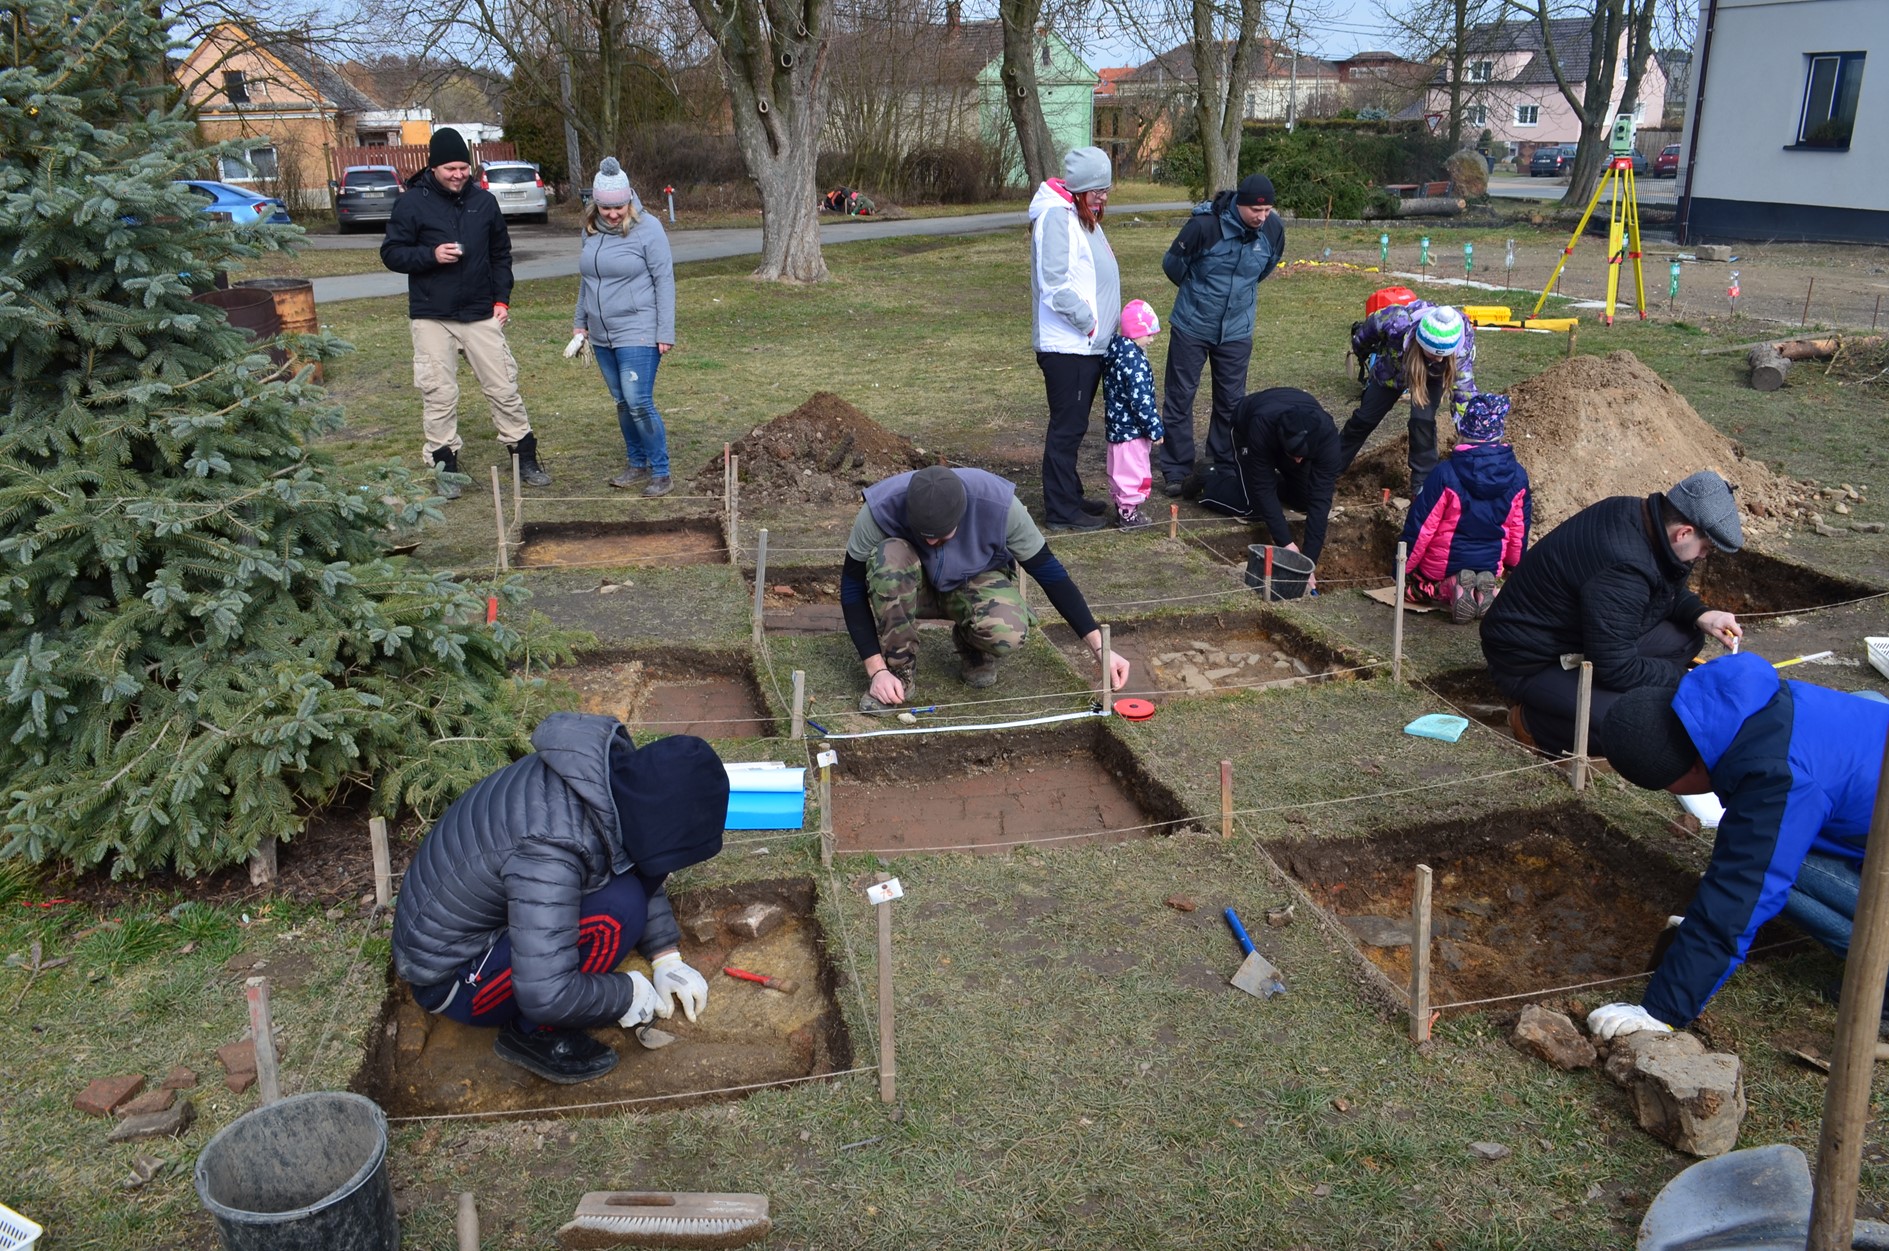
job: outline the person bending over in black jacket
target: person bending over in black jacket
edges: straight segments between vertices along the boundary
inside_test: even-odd
[[[1224,467],[1210,468],[1201,504],[1264,524],[1274,545],[1301,554],[1316,563],[1325,543],[1336,481],[1344,465],[1335,421],[1309,392],[1284,387],[1268,389],[1245,397],[1234,409],[1232,425],[1235,460],[1230,472]],[[1295,541],[1283,508],[1294,508],[1305,514],[1303,545]],[[1308,581],[1308,590],[1317,588],[1315,573]]]
[[[1494,682],[1511,701],[1510,723],[1518,738],[1554,753],[1572,750],[1580,659],[1594,664],[1590,727],[1600,728],[1619,695],[1646,687],[1676,688],[1709,633],[1730,647],[1744,632],[1732,613],[1712,610],[1686,585],[1693,566],[1713,549],[1735,553],[1744,543],[1732,485],[1713,471],[1692,474],[1663,495],[1611,497],[1577,513],[1534,544],[1510,575],[1481,624],[1481,643]],[[1597,736],[1590,749],[1605,756],[1609,746]]]
[[[680,960],[678,927],[663,886],[667,873],[713,858],[721,848],[729,795],[728,775],[713,749],[700,738],[673,735],[637,749],[620,723],[611,717],[559,712],[545,719],[532,735],[534,753],[485,777],[452,804],[429,831],[405,875],[395,911],[394,964],[421,1008],[473,1026],[498,1028],[495,1054],[552,1082],[567,1084],[598,1078],[615,1067],[619,1055],[584,1031],[608,1023],[630,1028],[672,1015],[677,1004],[692,1022],[707,1004],[707,980]],[[650,960],[652,973],[614,972],[628,941]]]

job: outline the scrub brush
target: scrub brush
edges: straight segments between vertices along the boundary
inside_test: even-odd
[[[598,1191],[584,1194],[572,1219],[557,1231],[558,1245],[568,1250],[646,1246],[693,1248],[732,1248],[766,1237],[771,1228],[768,1196],[758,1194],[643,1191]]]

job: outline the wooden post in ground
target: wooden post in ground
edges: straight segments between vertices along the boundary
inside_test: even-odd
[[[253,1047],[260,1099],[264,1105],[281,1099],[277,1056],[275,1050],[270,1008],[269,986],[267,977],[249,977],[244,985],[254,1043]]]
[[[1102,710],[1105,715],[1113,711],[1112,658],[1111,627],[1107,624],[1101,624],[1099,628],[1101,637],[1101,650],[1100,661],[1102,669],[1101,690],[1102,688],[1101,702]]]
[[[1169,536],[1170,540],[1178,540],[1178,504],[1170,504],[1170,531]]]
[[[1273,579],[1275,550],[1273,545],[1269,544],[1265,547],[1262,594],[1263,602],[1269,603],[1273,601]]]
[[[752,619],[752,643],[757,650],[762,646],[764,623],[764,600],[769,530],[764,527],[759,530],[754,585]]]
[[[461,1192],[458,1196],[455,1226],[458,1251],[480,1251],[480,1224],[474,1195],[470,1192]]]
[[[1878,786],[1863,866],[1850,950],[1846,958],[1834,1049],[1816,1163],[1807,1251],[1843,1251],[1851,1245],[1862,1150],[1867,1131],[1878,1027],[1885,977],[1889,972],[1889,785]],[[1885,743],[1883,771],[1889,776],[1889,743]]]
[[[820,840],[821,860],[823,868],[832,868],[835,845],[835,836],[832,812],[830,765],[825,758],[820,760],[819,767],[819,796],[821,815]],[[820,744],[820,757],[826,757],[832,751],[829,743]]]
[[[1231,760],[1223,760],[1219,762],[1220,778],[1221,834],[1223,841],[1230,840],[1233,834],[1232,765]]]
[[[729,546],[729,558],[731,565],[739,566],[739,481],[738,472],[739,456],[730,456],[730,486],[728,500],[728,517],[727,534]]]
[[[1568,333],[1566,355],[1570,359],[1576,354],[1577,346],[1578,323],[1569,325]]]
[[[386,909],[392,905],[392,874],[388,824],[385,818],[377,816],[370,818],[369,829],[375,878],[375,897],[377,908]]]
[[[732,497],[731,476],[732,453],[730,443],[725,442],[723,459],[724,483],[723,497],[724,521],[729,517]]]
[[[805,671],[795,670],[792,673],[792,707],[791,738],[795,740],[805,739]]]
[[[498,556],[498,567],[501,572],[509,571],[509,547],[498,468],[495,464],[491,468],[491,479],[492,497],[494,501]]]
[[[1591,703],[1593,672],[1592,662],[1584,660],[1581,665],[1577,689],[1577,696],[1572,781],[1573,787],[1577,792],[1584,790],[1588,780]]]
[[[1813,274],[1809,280],[1802,315],[1800,319],[1800,325],[1807,326],[1808,322],[1808,312],[1814,290],[1815,279]]]
[[[1430,866],[1421,864],[1416,867],[1413,888],[1410,1003],[1410,1035],[1413,1043],[1422,1044],[1430,1040],[1430,974],[1432,873]]]
[[[894,1034],[892,952],[892,905],[889,901],[875,905],[877,913],[879,1072],[880,1096],[883,1103],[896,1102],[896,1065]],[[891,875],[880,873],[875,875],[875,882],[882,883],[891,880]]]
[[[1404,606],[1406,590],[1408,545],[1400,541],[1397,547],[1395,563],[1395,595],[1393,607],[1392,658],[1392,681],[1401,685],[1403,661]]]
[[[513,496],[513,527],[522,531],[522,482],[521,459],[517,454],[511,456]]]
[[[249,880],[253,886],[273,886],[278,874],[277,842],[272,836],[262,840],[251,854],[247,864]]]

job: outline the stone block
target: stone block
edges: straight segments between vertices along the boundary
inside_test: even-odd
[[[417,1058],[425,1048],[431,1023],[429,1014],[412,1002],[402,1002],[395,1011],[395,1044],[397,1055],[404,1061],[410,1061]]]
[[[115,1110],[135,1097],[145,1088],[145,1078],[141,1073],[93,1079],[82,1093],[74,1098],[73,1105],[78,1111],[97,1116],[111,1116]]]
[[[781,926],[786,919],[784,910],[778,905],[769,903],[754,903],[742,908],[728,918],[729,928],[740,937],[751,940],[763,937]]]
[[[1686,1054],[1656,1053],[1639,1058],[1630,1090],[1639,1124],[1659,1140],[1683,1152],[1700,1157],[1718,1156],[1734,1148],[1747,1106],[1739,1057],[1728,1053]]]
[[[120,1142],[146,1138],[175,1136],[188,1127],[195,1119],[195,1106],[192,1101],[186,1100],[164,1111],[126,1118],[108,1135],[107,1142]]]
[[[174,1067],[161,1084],[163,1088],[174,1090],[195,1088],[199,1079],[195,1071],[183,1065],[179,1065]]]
[[[257,1067],[252,1039],[243,1039],[223,1046],[217,1049],[217,1057],[227,1073],[232,1075],[244,1072],[254,1075]]]
[[[233,1093],[240,1094],[255,1084],[258,1079],[258,1073],[253,1069],[227,1072],[224,1080],[226,1088]]]
[[[175,1089],[161,1087],[146,1092],[120,1106],[117,1113],[122,1117],[141,1116],[166,1111],[171,1107],[176,1097]]]
[[[1596,1064],[1597,1054],[1593,1045],[1567,1015],[1530,1004],[1524,1008],[1510,1037],[1511,1044],[1526,1054],[1530,1054],[1564,1071],[1572,1071]]]
[[[1730,261],[1732,254],[1732,249],[1725,245],[1700,245],[1693,250],[1698,261],[1726,263]]]
[[[1705,1048],[1698,1038],[1686,1032],[1637,1031],[1618,1038],[1611,1043],[1604,1067],[1605,1074],[1619,1086],[1630,1087],[1636,1066],[1643,1057],[1701,1055],[1705,1053]]]
[[[714,943],[719,936],[720,928],[719,921],[711,912],[699,911],[680,922],[681,928],[696,944],[705,946]]]

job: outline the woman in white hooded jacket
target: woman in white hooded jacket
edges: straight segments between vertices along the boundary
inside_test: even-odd
[[[1100,148],[1084,147],[1066,153],[1063,178],[1044,181],[1028,208],[1032,227],[1033,338],[1037,361],[1044,377],[1049,411],[1042,466],[1045,523],[1050,530],[1089,530],[1102,527],[1108,506],[1103,499],[1085,499],[1075,464],[1103,372],[1106,347],[1119,326],[1122,305],[1118,264],[1100,226],[1113,176],[1108,156]]]

